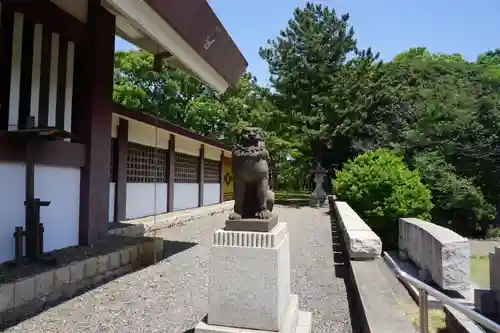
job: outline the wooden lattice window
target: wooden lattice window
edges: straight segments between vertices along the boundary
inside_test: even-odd
[[[117,162],[117,142],[116,138],[112,138],[111,140],[111,144],[110,167],[110,182],[116,182],[116,170],[115,170]]]
[[[207,183],[220,183],[220,162],[218,161],[210,160],[206,159],[204,162],[204,182]]]
[[[127,182],[144,183],[166,183],[167,165],[167,151],[163,149],[146,146],[134,143],[128,143],[127,162]]]
[[[174,179],[176,183],[198,183],[198,171],[199,167],[198,162],[199,158],[195,156],[188,155],[179,153],[176,153],[175,164],[175,175]]]

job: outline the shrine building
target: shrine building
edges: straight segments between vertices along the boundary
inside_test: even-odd
[[[146,114],[132,111],[112,101],[115,42],[117,36],[188,73],[221,93],[236,83],[248,64],[226,30],[205,0],[0,0],[0,263],[14,259],[16,249],[14,231],[23,232],[25,242],[32,244],[43,234],[42,248],[46,252],[76,245],[89,245],[107,237],[110,223],[214,204],[231,199],[230,147],[223,143]]]

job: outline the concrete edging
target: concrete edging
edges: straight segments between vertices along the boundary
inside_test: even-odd
[[[123,221],[115,228],[110,224],[112,228],[107,232],[111,235],[118,235],[130,237],[140,237],[144,236],[153,237],[160,230],[187,223],[193,220],[226,212],[232,210],[234,205],[234,200],[223,202],[223,203],[183,210],[154,216],[150,216],[142,218]]]
[[[451,333],[485,333],[486,331],[476,324],[473,320],[469,318],[465,315],[445,304],[443,308],[445,315],[445,321],[447,330]]]
[[[388,282],[382,274],[378,265],[377,261],[382,261],[381,257],[376,259],[368,261],[350,261],[349,270],[349,289],[353,296],[354,306],[356,311],[360,316],[360,332],[367,333],[397,333],[414,332],[415,330],[401,307],[398,303]]]
[[[407,318],[406,315],[398,303],[389,283],[383,274],[379,265],[385,264],[381,257],[377,257],[372,260],[345,260],[347,271],[345,279],[349,300],[352,319],[354,314],[358,316],[356,320],[352,322],[354,331],[362,333],[399,333],[414,332],[415,330]],[[342,251],[346,251],[346,241],[343,237],[339,240]],[[332,220],[332,224],[337,222],[340,226],[340,221]]]

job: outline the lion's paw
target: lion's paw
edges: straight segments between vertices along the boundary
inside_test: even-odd
[[[229,215],[229,220],[241,220],[241,218],[242,218],[240,214],[234,212]]]
[[[262,211],[261,211],[256,214],[256,217],[259,219],[268,219],[272,217],[272,213],[268,210],[267,209]]]

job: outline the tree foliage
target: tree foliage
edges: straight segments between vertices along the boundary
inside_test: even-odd
[[[413,164],[419,171],[423,181],[430,189],[435,206],[432,212],[433,219],[440,224],[450,227],[463,234],[474,235],[481,226],[478,222],[494,218],[494,207],[487,203],[480,189],[474,183],[473,179],[468,178],[461,176],[456,172],[456,168],[445,160],[443,156],[436,152],[424,153],[417,154],[414,158]]]

